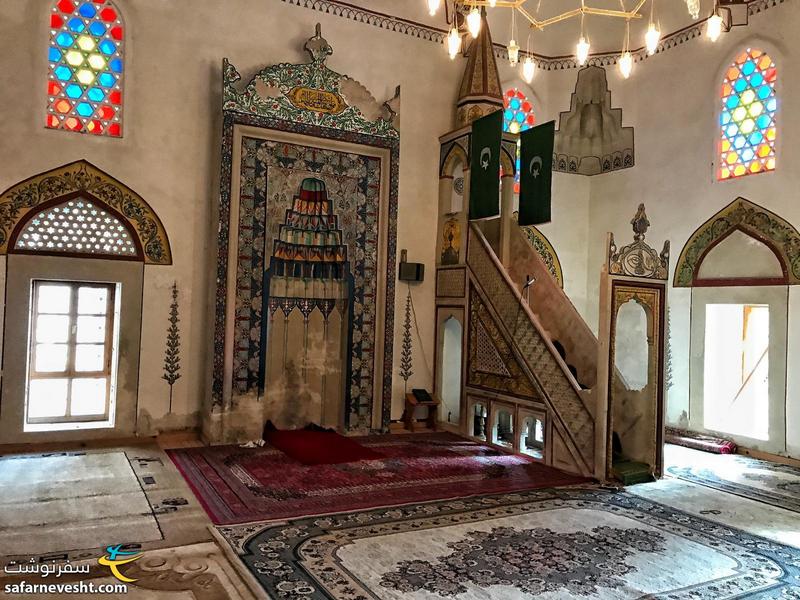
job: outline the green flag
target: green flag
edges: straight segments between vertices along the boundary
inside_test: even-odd
[[[501,111],[497,111],[473,122],[472,127],[469,203],[469,219],[479,219],[499,215],[500,157],[503,119]]]
[[[535,225],[549,222],[551,218],[551,196],[552,166],[555,128],[555,121],[551,121],[521,133],[519,214],[518,221],[520,225]]]

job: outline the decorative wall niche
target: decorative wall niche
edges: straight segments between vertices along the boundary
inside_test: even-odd
[[[584,175],[594,175],[634,166],[634,128],[622,126],[622,108],[611,108],[611,97],[604,67],[588,66],[579,71],[574,92],[571,97],[570,111],[560,113],[559,126],[555,138],[553,170]]]
[[[34,252],[52,254],[102,254],[113,257],[143,260],[145,264],[171,265],[172,261],[171,249],[165,228],[155,212],[143,198],[125,185],[87,161],[79,160],[32,177],[10,188],[0,195],[0,254]],[[66,223],[73,222],[73,217],[97,219],[98,231],[105,230],[111,237],[102,235],[97,238],[97,246],[100,239],[124,239],[123,245],[115,245],[118,250],[107,250],[102,247],[89,249],[65,246],[72,242],[66,228],[62,234],[58,234],[59,225],[55,225],[56,231],[49,233],[36,224],[37,219],[53,219]],[[38,247],[32,235],[48,236],[43,247]],[[64,247],[47,248],[47,241],[64,243]],[[87,210],[85,215],[72,212]]]
[[[694,232],[683,248],[677,262],[673,282],[673,287],[691,287],[761,285],[795,285],[800,283],[800,234],[794,226],[778,215],[744,198],[740,197],[715,214]],[[747,254],[747,260],[741,266],[746,272],[728,265],[723,270],[719,268],[718,252],[725,254],[727,245],[732,244],[740,247],[749,243],[754,251]],[[711,268],[700,268],[706,259],[711,260]],[[775,260],[771,260],[766,253],[766,248],[773,253]]]
[[[309,403],[335,408],[335,415],[325,408],[324,419],[328,424],[359,431],[388,428],[391,408],[399,142],[398,121],[399,95],[380,105],[359,82],[331,70],[325,62],[334,52],[317,25],[316,33],[304,44],[311,60],[300,64],[278,64],[261,69],[244,87],[235,66],[223,61],[223,135],[213,370],[210,409],[204,425],[208,438],[234,440],[256,435],[265,419],[278,414],[283,426],[320,413],[303,409],[291,414],[291,403],[271,401],[291,390],[304,389]],[[349,281],[336,298],[293,284],[281,287],[281,280],[298,276],[272,267],[284,235],[297,247],[306,245],[323,254],[331,248],[308,227],[291,224],[279,229],[288,208],[300,215],[308,203],[300,189],[304,180],[327,193],[308,191],[322,212],[297,217],[305,223],[322,219],[337,248],[345,247]],[[310,343],[315,334],[326,335],[325,313],[332,304],[349,317],[336,322],[343,326],[341,360],[330,364]],[[275,351],[281,322],[298,318],[299,338],[284,326],[284,350],[301,359],[291,370],[283,352]],[[266,372],[279,363],[286,377],[283,391],[268,388]],[[231,411],[242,423],[234,426],[219,416]],[[328,403],[323,396],[340,392],[344,399]],[[319,374],[328,383],[317,385],[310,381]],[[299,356],[291,344],[304,346]],[[366,230],[358,230],[358,223],[367,223]]]

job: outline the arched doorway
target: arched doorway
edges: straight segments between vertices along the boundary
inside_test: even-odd
[[[695,231],[682,251],[676,267],[674,287],[691,287],[690,380],[688,421],[690,429],[725,435],[743,446],[773,453],[786,451],[787,362],[789,286],[800,282],[800,235],[793,226],[776,214],[743,198],[739,198],[720,211]]]
[[[441,360],[441,375],[440,384],[442,407],[442,413],[440,417],[448,423],[457,425],[460,420],[460,412],[462,381],[462,354],[463,332],[462,324],[453,316],[448,316],[443,325]]]

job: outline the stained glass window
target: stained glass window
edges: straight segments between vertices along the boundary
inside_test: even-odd
[[[721,90],[720,135],[719,147],[720,165],[718,171],[719,180],[774,170],[776,161],[775,142],[777,133],[775,120],[777,105],[775,88],[777,72],[775,63],[769,55],[758,49],[748,48],[736,57],[735,61],[727,68]]]
[[[532,105],[523,92],[516,88],[512,88],[507,90],[504,96],[504,131],[512,133],[519,133],[532,127],[535,123],[535,117]],[[519,174],[520,168],[520,150],[518,142],[516,161],[516,173],[514,188],[515,194],[519,194],[520,190]]]
[[[122,102],[124,55],[124,26],[120,12],[110,0],[56,0],[52,6],[50,18],[49,75],[47,86],[48,110],[46,126],[50,128],[117,137],[122,137]]]
[[[61,252],[137,257],[137,249],[128,230],[115,216],[96,206],[91,201],[77,198],[40,212],[30,219],[18,237],[14,249],[25,251]]]

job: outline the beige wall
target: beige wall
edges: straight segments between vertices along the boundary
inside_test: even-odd
[[[398,249],[409,248],[409,260],[426,262],[428,274],[433,274],[436,235],[438,136],[452,127],[452,107],[463,62],[453,64],[436,44],[273,0],[193,0],[120,0],[127,27],[124,139],[111,139],[44,129],[45,120],[49,0],[0,0],[0,105],[3,117],[3,134],[0,138],[0,188],[4,189],[32,175],[83,157],[139,192],[161,217],[172,242],[174,266],[145,268],[140,388],[139,401],[145,424],[174,428],[194,423],[208,388],[211,359],[211,302],[215,284],[214,233],[219,174],[221,62],[227,56],[247,79],[260,67],[273,63],[306,61],[302,45],[312,35],[317,21],[334,50],[328,66],[361,81],[380,101],[390,98],[398,84],[402,90]],[[179,283],[183,374],[174,389],[174,415],[162,422],[168,406],[168,385],[161,378],[172,281]],[[408,385],[432,388],[433,332],[433,277],[414,289],[423,347],[416,345],[414,375]],[[402,380],[398,376],[402,318],[396,318],[394,419],[401,415]],[[406,294],[397,292],[396,313],[401,317]],[[19,340],[6,340],[6,347],[18,347]]]
[[[137,429],[136,403],[139,390],[139,355],[141,320],[143,263],[130,261],[13,255],[6,259],[5,297],[7,302],[3,335],[7,341],[3,365],[2,411],[0,411],[0,440],[4,443],[35,441],[53,438],[54,433],[43,431],[23,433],[24,409],[28,366],[27,353],[32,283],[35,279],[118,283],[120,292],[118,354],[114,428],[69,430],[57,433],[58,439],[79,440],[109,437],[130,437]]]
[[[589,214],[590,233],[586,269],[588,304],[585,316],[591,326],[596,328],[599,270],[603,260],[606,231],[614,231],[618,244],[631,240],[630,221],[639,202],[645,202],[651,226],[647,240],[659,250],[666,238],[672,243],[671,276],[681,249],[697,227],[740,195],[774,212],[800,228],[800,119],[795,117],[800,109],[800,57],[793,41],[800,29],[800,11],[789,2],[751,17],[750,26],[735,28],[714,44],[704,37],[690,41],[636,64],[630,80],[622,80],[615,67],[607,70],[613,105],[623,108],[623,125],[635,127],[636,167],[591,178]],[[777,62],[779,105],[777,118],[779,130],[777,171],[717,183],[714,170],[717,136],[717,109],[723,70],[740,49],[749,45],[765,48]],[[670,308],[673,384],[668,394],[668,422],[677,423],[683,410],[689,411],[689,370],[690,290],[670,288],[667,302]],[[786,404],[787,424],[786,454],[800,457],[800,379],[797,366],[800,361],[800,290],[792,287],[789,294],[788,371]],[[554,73],[547,83],[559,88],[563,110],[568,106],[568,93],[574,85],[575,72]]]
[[[139,192],[161,216],[173,244],[174,266],[145,268],[139,404],[157,426],[167,410],[168,387],[161,377],[171,284],[176,280],[180,289],[183,377],[175,384],[174,415],[160,425],[172,428],[194,423],[208,387],[211,358],[211,304],[214,285],[214,213],[219,175],[220,63],[227,56],[247,80],[261,65],[305,60],[301,47],[319,20],[334,51],[328,65],[361,81],[380,100],[390,97],[399,83],[402,89],[398,249],[409,248],[409,260],[426,262],[429,278],[414,290],[422,343],[415,339],[415,368],[410,387],[432,387],[434,321],[433,281],[436,247],[438,136],[452,128],[452,106],[464,61],[449,61],[441,45],[275,0],[194,0],[189,11],[185,2],[158,0],[120,0],[128,26],[124,139],[99,138],[44,129],[48,0],[0,0],[0,103],[4,119],[1,143],[0,188],[5,188],[33,174],[84,157]],[[734,29],[714,45],[704,39],[691,40],[636,65],[631,80],[623,81],[613,67],[608,70],[613,106],[623,108],[623,125],[635,127],[636,168],[590,178],[555,174],[553,223],[540,227],[555,248],[563,265],[566,291],[592,328],[596,328],[599,273],[606,231],[625,241],[637,203],[645,201],[653,227],[648,238],[658,248],[666,237],[673,243],[673,265],[681,247],[698,225],[737,196],[744,196],[800,226],[798,150],[800,146],[800,119],[789,120],[800,104],[800,66],[792,42],[800,28],[800,12],[788,2],[751,18],[751,27]],[[721,70],[748,39],[771,50],[779,64],[780,134],[778,172],[719,183],[714,180],[715,112]],[[689,405],[689,290],[670,289],[674,385],[668,395],[668,417],[673,423]],[[789,298],[787,453],[800,456],[800,380],[793,366],[800,360],[800,299],[793,288]],[[541,123],[568,109],[577,70],[540,72],[529,89]],[[400,285],[396,300],[393,419],[400,417],[403,380],[397,376],[405,295]],[[502,82],[523,86],[517,71],[500,64]],[[5,346],[17,347],[19,340],[5,340]]]

